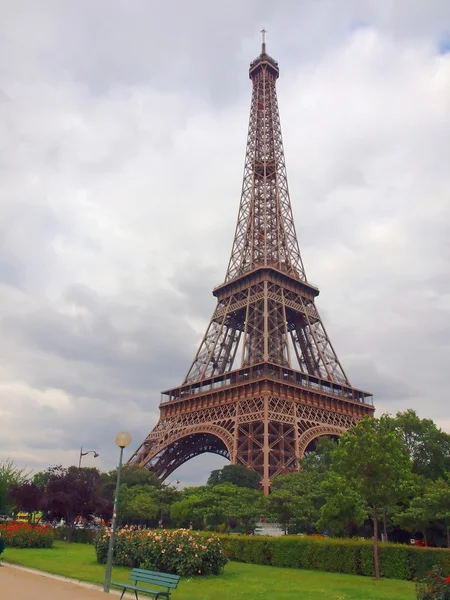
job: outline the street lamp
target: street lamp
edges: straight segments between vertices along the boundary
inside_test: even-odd
[[[84,452],[82,446],[80,449],[79,464],[78,468],[81,468],[81,465],[82,457],[85,456],[90,453],[93,453],[95,458],[99,457],[99,455],[96,450],[91,450]]]
[[[131,443],[131,435],[127,432],[119,432],[115,438],[115,442],[120,448],[120,453],[119,464],[117,474],[117,479],[114,503],[112,524],[109,542],[107,561],[104,588],[104,593],[109,593],[110,589],[113,557],[114,542],[117,520],[117,512],[120,484],[120,479],[122,466],[123,450]]]

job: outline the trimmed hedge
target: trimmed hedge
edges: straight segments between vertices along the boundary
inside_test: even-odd
[[[236,536],[220,535],[227,557],[233,561],[257,564],[308,569],[369,576],[375,576],[374,567],[373,546],[372,541],[349,539],[303,537],[297,536],[268,537],[262,536]],[[409,580],[423,578],[433,565],[439,565],[446,573],[450,574],[450,553],[449,549],[419,547],[390,543],[379,543],[381,577]]]
[[[93,544],[96,537],[98,533],[98,530],[82,529],[74,528],[72,535],[72,543],[80,543]],[[68,528],[65,526],[62,527],[58,527],[54,529],[55,539],[62,541],[68,541]]]

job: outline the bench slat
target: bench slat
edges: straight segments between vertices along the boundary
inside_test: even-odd
[[[135,568],[131,571],[131,574],[142,574],[154,576],[164,577],[168,579],[171,579],[175,581],[179,581],[180,577],[180,576],[172,574],[165,573],[152,571],[143,569]]]
[[[130,579],[136,582],[148,583],[156,585],[163,587],[175,589],[177,586],[180,579],[180,576],[141,569],[133,569],[130,574],[129,579]]]
[[[138,581],[146,583],[153,583],[161,586],[168,587],[177,588],[178,582],[152,576],[150,577],[134,574],[136,575],[130,576],[130,580]]]

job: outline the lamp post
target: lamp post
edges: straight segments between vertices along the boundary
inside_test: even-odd
[[[82,457],[85,456],[90,453],[93,453],[95,458],[99,457],[99,455],[96,450],[91,450],[84,452],[82,447],[80,448],[79,463],[78,468],[81,468],[81,465]]]
[[[117,520],[117,512],[120,484],[120,479],[122,466],[123,450],[131,443],[131,435],[127,432],[119,432],[115,438],[115,442],[120,448],[120,455],[118,469],[114,503],[112,524],[108,550],[104,588],[104,592],[109,593],[110,589],[113,557],[114,542]]]

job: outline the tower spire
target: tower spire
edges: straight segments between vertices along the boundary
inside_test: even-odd
[[[266,54],[266,48],[265,35],[267,32],[264,28],[261,30],[262,38],[262,50],[261,54]]]

